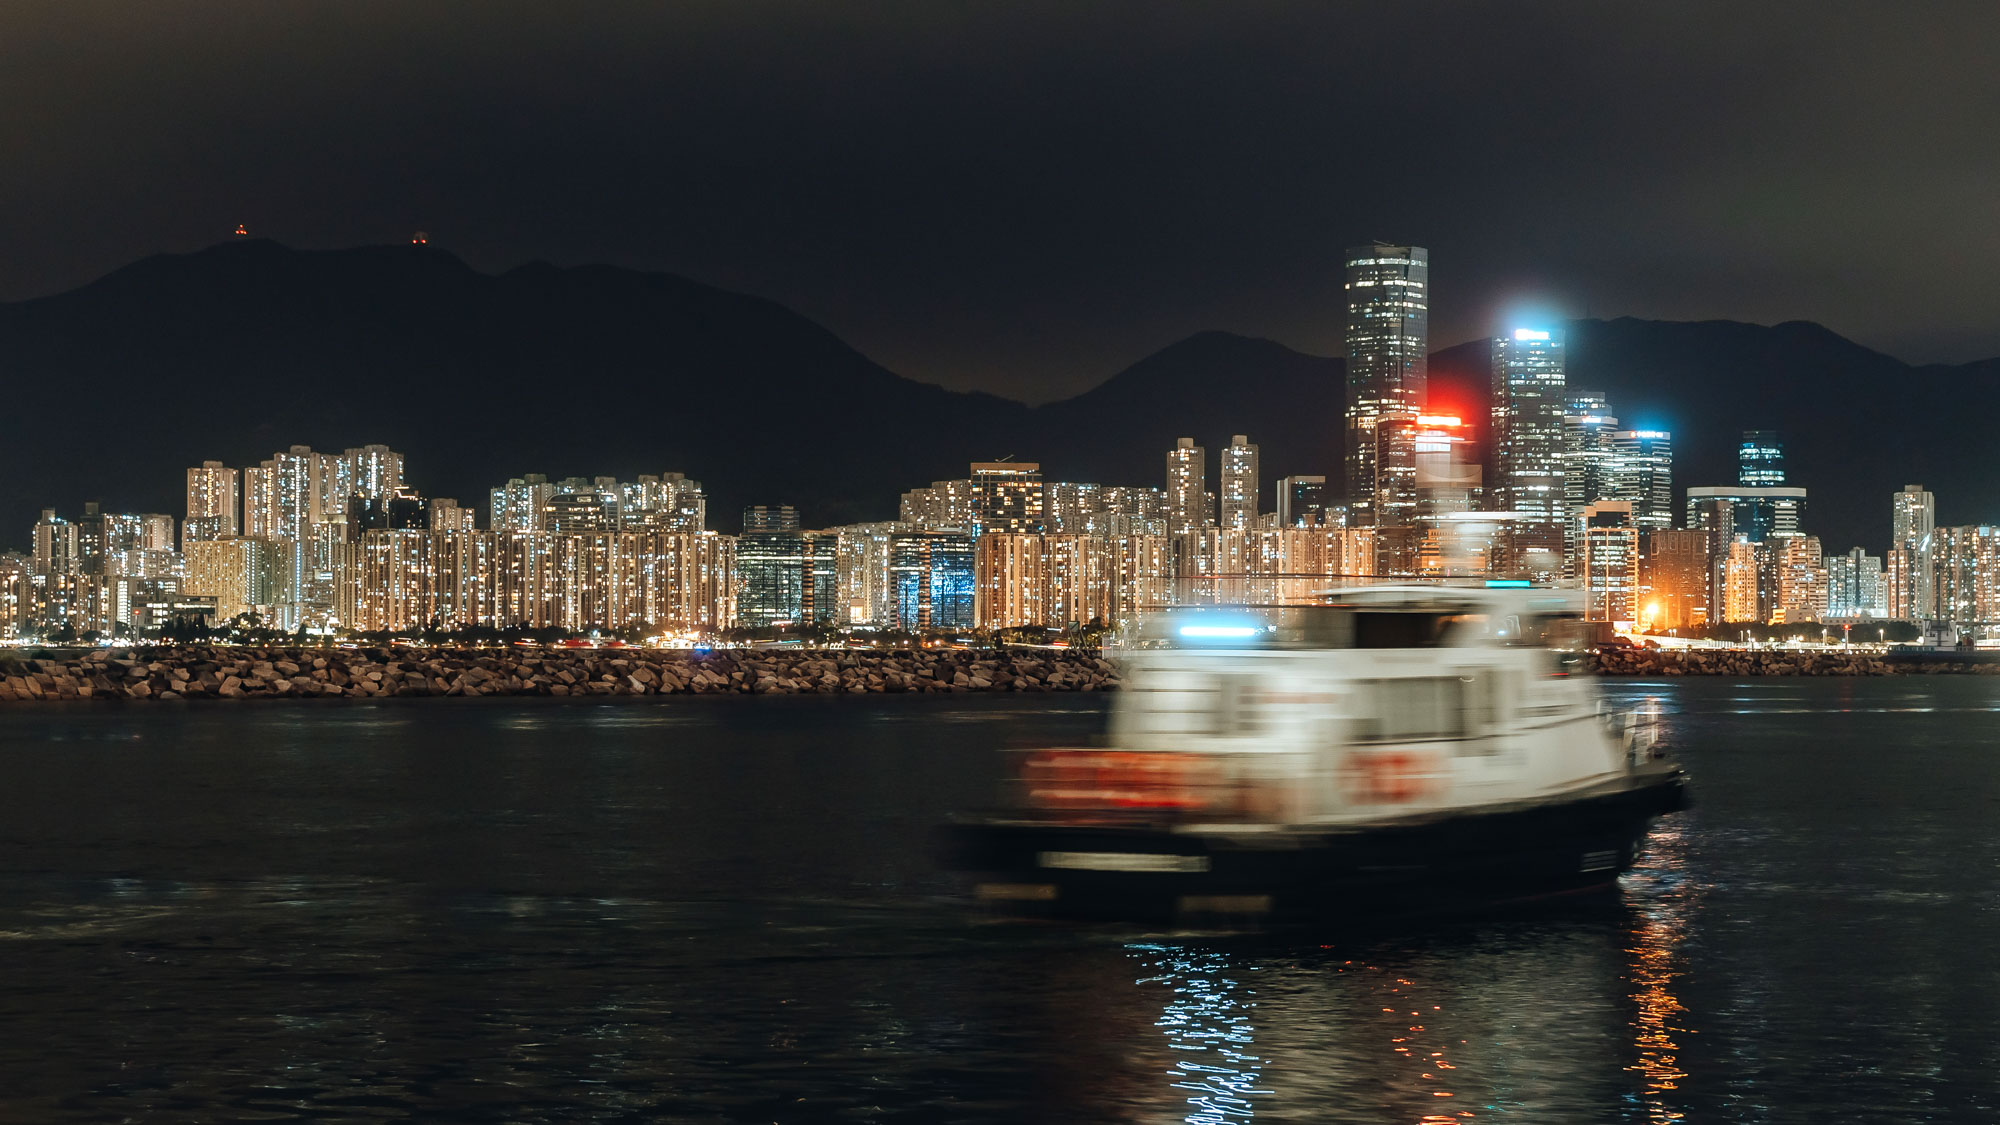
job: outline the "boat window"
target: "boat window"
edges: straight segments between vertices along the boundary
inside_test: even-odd
[[[1357,611],[1353,613],[1354,625],[1353,647],[1364,649],[1390,649],[1436,647],[1440,642],[1451,615],[1415,612],[1381,612]]]
[[[1360,697],[1367,701],[1356,718],[1356,737],[1363,741],[1403,741],[1464,737],[1466,733],[1465,684],[1458,675],[1443,677],[1416,677],[1368,681]]]
[[[1549,650],[1553,670],[1559,674],[1579,670],[1591,638],[1590,626],[1571,614],[1544,614],[1521,618],[1519,628],[1508,628],[1506,643]]]

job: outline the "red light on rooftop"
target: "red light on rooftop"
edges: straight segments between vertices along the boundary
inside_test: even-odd
[[[1461,418],[1455,415],[1441,415],[1420,415],[1416,420],[1418,425],[1435,427],[1452,428],[1462,428],[1464,424]]]

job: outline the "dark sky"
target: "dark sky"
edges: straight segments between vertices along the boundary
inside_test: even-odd
[[[1482,334],[1513,301],[1595,316],[1814,320],[1906,360],[1959,360],[1999,354],[2000,3],[1692,3],[1042,4],[512,3],[210,2],[87,4],[8,0],[0,25],[0,299],[66,289],[145,254],[214,243],[236,224],[302,248],[402,240],[418,227],[480,268],[603,261],[672,271],[779,300],[819,320],[892,369],[931,381],[1039,400],[1074,392],[1171,340],[1208,327],[1264,335],[1318,354],[1339,354],[1339,251],[1370,237],[1432,248],[1435,346]]]

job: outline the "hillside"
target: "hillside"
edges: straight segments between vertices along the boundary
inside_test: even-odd
[[[72,292],[0,306],[0,363],[16,428],[0,457],[10,487],[0,499],[0,543],[24,545],[37,509],[52,504],[71,516],[90,498],[114,509],[181,512],[184,467],[212,457],[241,467],[295,442],[333,450],[379,440],[405,452],[416,487],[483,507],[486,489],[516,474],[619,475],[682,470],[709,486],[714,525],[730,530],[745,503],[796,503],[812,525],[892,517],[901,490],[964,472],[967,461],[1007,455],[1042,462],[1049,478],[1159,484],[1174,437],[1194,435],[1213,451],[1241,432],[1261,444],[1264,479],[1316,471],[1338,481],[1342,364],[1267,341],[1208,331],[1167,346],[1074,398],[1034,408],[989,395],[954,393],[886,371],[818,325],[776,304],[669,275],[610,268],[530,265],[494,276],[474,271],[444,251],[409,245],[307,253],[247,239],[184,255],[151,257]],[[1748,427],[1782,431],[1793,481],[1813,490],[1808,522],[1834,548],[1885,543],[1889,492],[1917,480],[1940,492],[1940,520],[1965,523],[2000,515],[2000,467],[1988,456],[1984,422],[2000,401],[2000,360],[1954,367],[1910,367],[1810,324],[1679,323],[1623,319],[1570,324],[1571,385],[1605,388],[1623,420],[1675,431],[1677,485],[1731,482],[1736,435]],[[1488,347],[1480,340],[1433,354],[1433,398],[1484,424]]]

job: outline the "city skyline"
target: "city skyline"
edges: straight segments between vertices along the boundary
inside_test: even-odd
[[[1587,618],[1642,631],[1750,624],[1911,622],[1980,637],[2000,633],[2000,527],[1937,525],[1934,494],[1913,483],[1893,495],[1888,552],[1830,551],[1809,528],[1807,490],[1789,476],[1780,432],[1743,431],[1734,485],[1685,485],[1685,526],[1675,526],[1672,433],[1621,429],[1608,395],[1564,385],[1559,337],[1524,327],[1495,352],[1496,430],[1506,441],[1489,455],[1495,484],[1485,486],[1458,416],[1384,414],[1372,428],[1413,470],[1407,513],[1383,524],[1384,505],[1330,501],[1321,476],[1284,477],[1261,487],[1255,441],[1239,433],[1213,458],[1189,437],[1175,441],[1156,486],[1044,480],[1040,464],[1012,459],[968,463],[967,476],[905,491],[897,521],[819,526],[785,503],[746,507],[740,535],[708,528],[705,486],[675,470],[636,478],[516,476],[488,490],[483,529],[476,508],[414,490],[405,453],[376,442],[332,454],[296,444],[239,471],[212,460],[188,467],[178,547],[170,514],[108,512],[92,502],[74,522],[47,508],[31,530],[30,554],[0,554],[0,625],[24,637],[144,635],[192,618],[216,626],[253,616],[284,632],[405,631],[421,628],[648,629],[690,635],[740,628],[855,628],[922,633],[1031,627],[1121,627],[1165,606],[1215,603],[1310,604],[1326,587],[1387,579],[1524,579],[1581,588]]]

